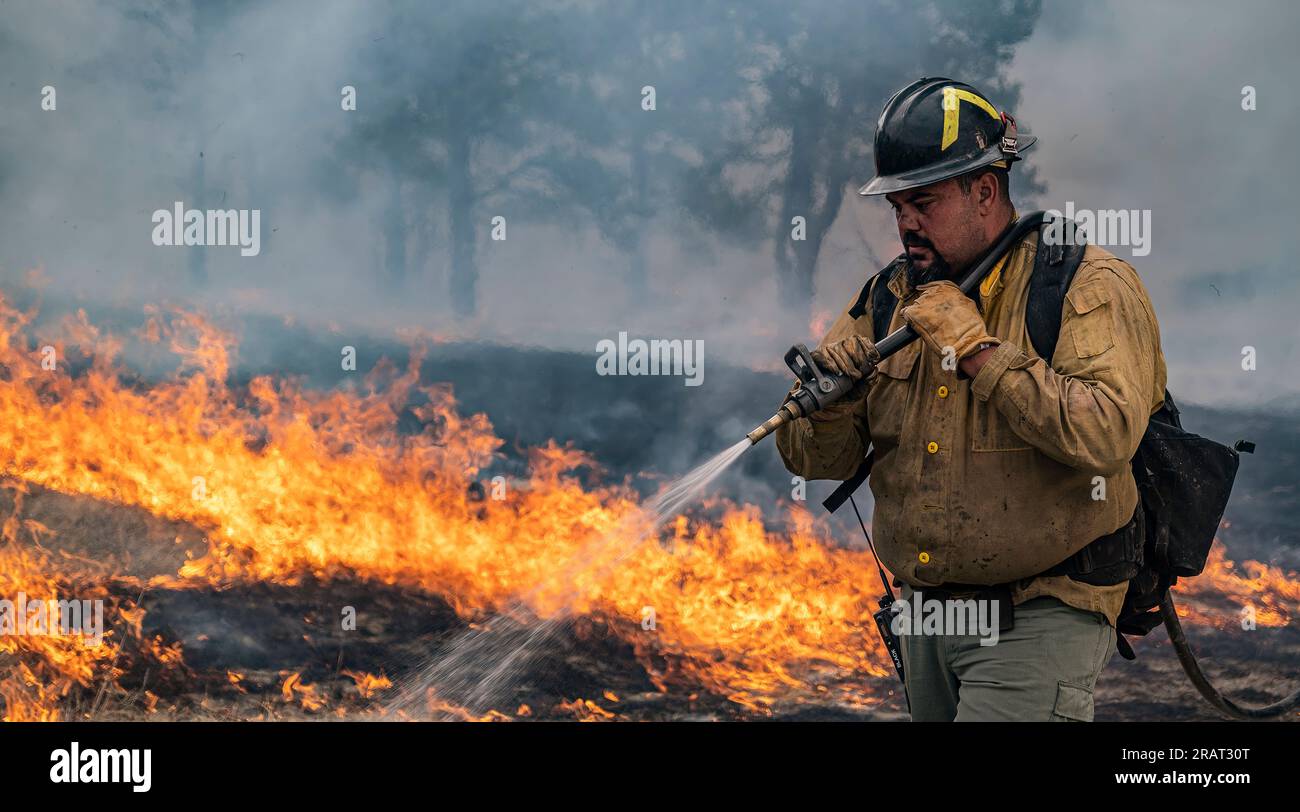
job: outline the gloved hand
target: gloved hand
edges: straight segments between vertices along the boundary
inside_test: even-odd
[[[1000,344],[1001,340],[990,335],[976,304],[951,281],[941,281],[918,285],[919,297],[901,311],[902,318],[914,328],[929,348],[943,356],[949,347],[954,354],[954,361],[959,361],[977,350],[981,344]]]
[[[857,381],[854,387],[840,400],[818,413],[836,413],[851,409],[853,405],[863,397],[877,373],[875,366],[880,359],[880,355],[872,341],[859,334],[854,334],[844,339],[821,346],[809,353],[819,369],[828,374],[847,375]]]
[[[880,355],[872,341],[859,334],[854,334],[842,340],[820,346],[809,354],[821,370],[832,374],[847,375],[856,380],[873,376],[875,372],[874,365],[880,360]]]

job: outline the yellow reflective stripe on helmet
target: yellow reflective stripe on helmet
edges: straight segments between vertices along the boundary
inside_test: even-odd
[[[980,107],[996,120],[1001,121],[1001,117],[989,102],[980,96],[969,91],[949,86],[943,88],[943,100],[944,118],[941,145],[941,151],[945,150],[957,139],[959,121],[960,101],[970,102]]]

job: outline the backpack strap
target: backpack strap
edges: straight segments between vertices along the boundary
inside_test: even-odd
[[[871,307],[873,341],[879,341],[886,335],[898,299],[887,284],[897,269],[906,262],[906,255],[900,255],[876,274],[871,277],[862,289],[857,300],[847,313],[855,319],[866,315],[868,303]]]
[[[1073,238],[1079,228],[1071,219],[1061,223],[1045,222],[1040,230],[1036,257],[1030,280],[1026,313],[1026,327],[1035,352],[1051,364],[1061,329],[1061,316],[1066,294],[1083,257],[1087,245],[1076,245]],[[1057,234],[1064,236],[1049,241],[1043,237],[1049,229],[1058,229]]]

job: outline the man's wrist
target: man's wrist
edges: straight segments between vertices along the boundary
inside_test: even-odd
[[[994,350],[971,381],[970,390],[975,399],[986,403],[991,397],[1000,380],[1012,364],[1023,358],[1023,352],[1014,343],[1002,342]]]
[[[998,346],[998,342],[982,342],[973,351],[958,362],[959,369],[963,376],[973,379],[988,361]]]

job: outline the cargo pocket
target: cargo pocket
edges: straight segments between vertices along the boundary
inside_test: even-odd
[[[1059,680],[1056,699],[1051,718],[1052,722],[1065,722],[1069,721],[1088,722],[1093,721],[1094,713],[1093,691],[1083,686]]]
[[[1115,339],[1111,311],[1111,292],[1102,279],[1096,279],[1069,290],[1066,297],[1075,314],[1070,323],[1075,353],[1078,358],[1088,358],[1105,352],[1114,346]]]

